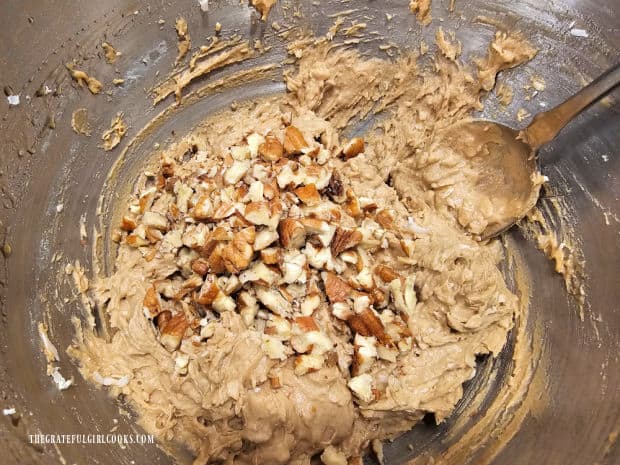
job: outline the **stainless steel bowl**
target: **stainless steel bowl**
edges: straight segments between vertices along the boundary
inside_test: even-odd
[[[196,1],[150,4],[129,0],[108,0],[104,2],[10,0],[3,2],[0,18],[0,82],[7,92],[20,93],[21,105],[9,108],[5,100],[0,101],[0,186],[1,214],[0,245],[5,245],[1,272],[0,371],[1,408],[15,407],[17,414],[0,417],[0,463],[169,464],[172,460],[154,445],[31,445],[27,435],[39,433],[139,433],[125,404],[83,381],[64,353],[60,369],[77,380],[70,390],[58,392],[47,375],[36,323],[50,321],[50,337],[59,349],[69,346],[74,333],[69,317],[79,314],[80,303],[63,269],[67,261],[77,259],[91,268],[93,248],[81,244],[78,225],[83,214],[88,226],[98,225],[96,211],[107,176],[121,150],[105,153],[98,148],[99,135],[118,111],[123,111],[130,126],[128,141],[159,112],[144,92],[169,71],[176,53],[176,38],[172,25],[179,14],[187,19],[194,44],[202,44],[219,21],[225,31],[275,42],[271,52],[243,66],[284,61],[285,49],[267,23],[258,21],[253,10],[234,1],[211,2],[211,11],[202,14]],[[572,233],[585,261],[586,298],[582,313],[543,254],[517,228],[510,232],[506,241],[522,260],[529,276],[529,313],[525,322],[526,341],[513,338],[498,361],[480,360],[480,371],[452,418],[438,426],[427,420],[385,448],[386,464],[421,463],[568,464],[615,464],[620,462],[618,435],[620,428],[620,288],[617,275],[620,270],[620,108],[617,92],[614,103],[592,107],[541,153],[544,174],[550,177],[550,188],[541,203],[556,228]],[[403,1],[294,2],[289,10],[278,4],[269,19],[282,21],[298,5],[303,22],[321,35],[332,24],[334,12],[356,8],[350,18],[360,18],[398,44],[415,46],[423,36],[431,43],[437,25],[457,32],[466,56],[481,54],[495,28],[488,23],[495,21],[523,31],[542,51],[529,65],[504,74],[518,90],[534,73],[544,77],[548,87],[535,99],[526,102],[521,91],[506,112],[489,100],[484,116],[510,123],[521,106],[535,114],[541,102],[551,107],[620,58],[620,5],[617,0],[532,0],[510,1],[456,0],[455,12],[448,13],[448,0],[433,2],[433,24],[421,29]],[[130,147],[104,198],[104,219],[114,194],[126,192],[154,142],[164,143],[174,132],[181,135],[206,115],[237,100],[284,90],[281,83],[265,80],[205,97],[164,119]],[[112,94],[95,96],[74,87],[63,64],[76,57],[105,84]],[[513,356],[519,342],[532,349],[528,379],[515,381]],[[85,106],[91,115],[92,137],[77,136],[70,128],[71,111]],[[124,52],[114,67],[103,63],[99,44],[107,39]],[[498,399],[503,387],[521,381],[523,394],[512,399]],[[383,54],[372,42],[360,46],[370,54]],[[108,85],[117,75],[127,80],[121,88]],[[577,37],[570,32],[574,28],[586,30],[589,37]],[[235,67],[218,71],[214,77],[228,73]],[[554,202],[562,203],[559,212],[551,208]],[[182,461],[190,461],[189,455],[179,452]],[[43,95],[46,86],[54,92]]]

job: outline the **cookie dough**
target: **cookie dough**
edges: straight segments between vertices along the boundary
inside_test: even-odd
[[[91,294],[108,319],[114,335],[108,340],[80,331],[71,351],[87,380],[123,380],[107,384],[114,395],[123,394],[135,408],[141,425],[164,443],[175,441],[185,445],[196,455],[195,463],[276,464],[309,464],[311,456],[320,455],[324,463],[358,463],[370,444],[405,432],[429,412],[441,423],[463,395],[462,384],[475,375],[477,354],[498,354],[505,343],[519,305],[498,268],[503,253],[499,241],[478,242],[475,233],[488,214],[461,191],[462,203],[453,201],[460,171],[453,157],[437,148],[437,136],[483,107],[480,99],[494,86],[496,72],[526,62],[536,51],[517,34],[498,34],[476,70],[454,62],[455,56],[438,56],[432,69],[421,68],[413,54],[391,61],[363,58],[358,52],[323,41],[304,40],[289,46],[297,65],[284,74],[288,92],[209,117],[190,134],[158,153],[154,164],[141,177],[119,223],[119,245],[114,272],[93,281]],[[374,128],[363,136],[346,140],[342,133],[353,120],[380,113]]]

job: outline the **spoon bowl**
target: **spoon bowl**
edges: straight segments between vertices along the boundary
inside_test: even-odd
[[[491,214],[487,216],[488,224],[479,236],[483,240],[489,239],[508,229],[525,216],[535,205],[539,196],[540,188],[545,179],[538,171],[537,162],[537,152],[540,146],[552,140],[567,123],[584,110],[620,84],[620,62],[563,103],[548,111],[537,114],[529,126],[522,130],[516,130],[504,125],[486,120],[470,120],[454,126],[444,140],[453,147],[460,146],[464,147],[464,153],[474,153],[470,160],[480,175],[472,179],[470,189],[492,206]]]
[[[536,204],[539,194],[542,178],[538,172],[536,157],[533,148],[522,139],[520,131],[486,120],[471,120],[463,122],[452,128],[446,142],[454,146],[475,146],[475,150],[478,155],[469,160],[478,176],[471,179],[471,190],[481,196],[489,200],[493,208],[491,214],[487,216],[488,224],[480,236],[483,240],[497,235],[509,228],[522,217]],[[471,151],[471,147],[464,148]]]

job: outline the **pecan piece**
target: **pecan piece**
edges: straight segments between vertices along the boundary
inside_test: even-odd
[[[299,129],[294,126],[288,126],[285,131],[284,142],[283,146],[284,150],[287,155],[300,154],[302,150],[308,146],[306,142],[303,135]]]
[[[361,242],[363,237],[361,231],[348,229],[338,227],[332,240],[330,246],[332,255],[335,257],[345,250],[349,249],[356,246]]]

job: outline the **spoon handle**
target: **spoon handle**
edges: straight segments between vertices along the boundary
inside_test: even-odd
[[[526,141],[535,149],[537,149],[542,145],[552,140],[558,134],[561,129],[577,115],[608,92],[620,84],[620,63],[618,63],[593,81],[563,103],[548,111],[537,114],[527,128],[522,131]]]

